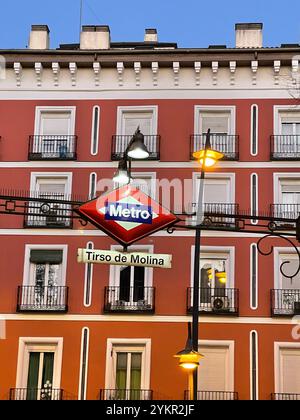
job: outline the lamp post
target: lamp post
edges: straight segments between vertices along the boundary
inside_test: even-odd
[[[118,169],[113,178],[114,182],[119,184],[123,184],[125,185],[131,183],[131,163],[132,159],[141,160],[147,159],[150,155],[150,154],[145,145],[144,140],[144,136],[141,132],[139,126],[136,131],[128,145],[125,151],[122,159],[119,163]]]
[[[194,153],[193,156],[202,164],[201,171],[199,192],[198,203],[196,225],[194,265],[193,295],[192,330],[192,348],[194,352],[198,352],[198,340],[199,334],[198,330],[199,318],[199,293],[200,271],[200,253],[201,231],[201,226],[204,212],[203,207],[203,199],[204,187],[205,171],[207,167],[211,167],[224,156],[222,153],[212,150],[210,140],[211,133],[209,128],[206,137],[205,149]],[[198,369],[194,369],[193,376],[193,400],[197,400]]]

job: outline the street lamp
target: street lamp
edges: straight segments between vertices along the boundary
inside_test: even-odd
[[[204,186],[205,172],[206,168],[211,167],[219,160],[223,158],[223,154],[212,149],[210,140],[211,130],[209,129],[206,136],[206,141],[204,149],[196,152],[192,155],[199,161],[202,166],[201,169],[200,184],[198,202],[196,226],[194,264],[193,296],[192,341],[192,347],[193,351],[198,352],[198,338],[199,334],[198,330],[199,318],[199,292],[200,270],[200,252],[201,230],[201,226],[204,212],[203,207],[203,200]],[[193,374],[193,400],[197,400],[198,369],[194,369]]]
[[[119,163],[118,169],[113,178],[113,181],[116,183],[125,185],[130,183],[132,178],[131,177],[131,159],[141,160],[146,159],[150,156],[150,154],[145,145],[144,140],[144,135],[140,131],[139,126],[128,145],[125,151],[122,159]]]

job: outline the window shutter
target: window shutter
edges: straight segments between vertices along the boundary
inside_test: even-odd
[[[227,382],[228,372],[228,359],[229,347],[210,347],[200,347],[199,351],[204,357],[200,363],[200,370],[201,374],[199,376],[199,391],[229,391]]]
[[[279,392],[286,393],[300,393],[300,349],[291,349],[285,348],[287,349],[281,349],[280,354],[281,365],[280,368],[281,369],[280,376],[282,379],[282,388]]]
[[[70,126],[71,114],[65,112],[63,113],[43,113],[41,119],[41,135],[70,135]]]
[[[204,203],[208,204],[211,203],[227,203],[228,201],[228,183],[226,182],[219,182],[219,184],[217,179],[215,182],[205,182],[204,185]]]
[[[40,264],[44,263],[61,264],[63,259],[63,252],[60,250],[31,250],[30,257],[30,262],[33,263]]]
[[[201,119],[201,133],[203,134],[207,133],[208,129],[210,129],[212,134],[213,133],[219,133],[228,134],[230,113],[202,113],[200,117]]]
[[[148,114],[143,113],[139,114],[136,113],[131,115],[130,114],[126,115],[125,113],[124,118],[124,135],[133,135],[136,131],[138,127],[139,127],[142,134],[147,135],[152,135],[152,117],[153,117],[152,113],[148,113]]]
[[[283,123],[296,123],[300,122],[300,114],[299,112],[291,111],[289,112],[280,112],[280,116],[282,124]]]
[[[152,192],[151,185],[152,179],[149,177],[141,177],[137,176],[136,179],[134,175],[133,176],[133,180],[131,183],[132,186],[138,188],[147,195],[152,196]]]

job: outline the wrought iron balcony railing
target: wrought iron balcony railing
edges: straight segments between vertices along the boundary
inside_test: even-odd
[[[300,215],[300,204],[272,204],[271,207],[271,213],[274,218],[294,219],[295,221]],[[290,227],[295,224],[292,223],[294,222],[290,222],[286,221],[288,222],[280,222],[280,226],[283,227],[285,226]]]
[[[29,141],[28,160],[34,160],[76,160],[77,158],[77,136],[71,135],[33,135],[29,137]]]
[[[100,400],[141,400],[139,401],[146,400],[152,400],[153,398],[153,392],[152,390],[128,389],[101,389],[100,392]]]
[[[197,396],[197,400],[223,400],[227,401],[238,400],[238,393],[236,392],[216,391],[198,391]],[[185,391],[184,398],[186,400],[190,400],[190,391]]]
[[[214,226],[225,227],[230,227],[235,228],[238,222],[236,218],[230,217],[230,215],[238,215],[239,211],[239,204],[223,203],[205,203],[203,207],[204,215],[204,222],[206,225],[213,224]],[[188,212],[196,214],[198,206],[198,203],[192,203]]]
[[[68,312],[68,287],[56,286],[18,286],[17,305],[17,312]]]
[[[205,314],[222,315],[229,315],[238,316],[239,312],[239,290],[230,288],[199,288],[199,313]],[[187,312],[192,314],[193,308],[193,288],[188,288],[187,295]]]
[[[271,135],[271,160],[300,160],[300,135]]]
[[[272,289],[271,292],[271,312],[272,316],[289,316],[300,315],[300,290],[294,289]]]
[[[127,148],[132,138],[132,135],[115,135],[112,139],[112,149],[111,158],[114,162],[122,159]],[[145,145],[150,153],[148,160],[160,160],[160,141],[161,139],[159,135],[145,135],[144,138]]]
[[[50,387],[46,388],[46,386],[44,389],[30,388],[20,388],[10,389],[10,394],[9,399],[12,400],[63,400],[63,390],[61,389],[54,389]]]
[[[300,400],[300,394],[284,393],[275,393],[271,394],[271,399],[276,401],[283,400]]]
[[[228,160],[235,161],[239,160],[239,136],[235,135],[219,134],[211,134],[210,141],[211,139],[211,145],[213,149],[218,151],[224,154],[223,160]],[[195,135],[191,135],[191,159],[193,159],[193,153],[205,148],[206,139],[207,135],[193,134]]]
[[[35,197],[41,199],[45,199],[45,203],[30,201],[25,204],[26,215],[24,219],[24,228],[48,228],[63,229],[72,228],[73,224],[72,219],[72,209],[71,205],[63,202],[66,198],[63,194],[49,193],[40,193]],[[58,199],[62,201],[62,203],[57,203]],[[51,200],[56,201],[57,202],[51,202]]]
[[[139,313],[154,313],[155,309],[155,288],[151,287],[132,287],[128,288],[118,287],[106,287],[105,292],[104,313],[126,313],[130,312]]]

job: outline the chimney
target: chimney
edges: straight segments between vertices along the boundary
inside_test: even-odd
[[[106,50],[110,48],[110,29],[108,25],[94,26],[91,25],[87,26],[83,26],[80,39],[80,49],[85,50]]]
[[[262,48],[263,44],[263,23],[239,23],[235,25],[236,37],[236,48]]]
[[[150,42],[154,43],[158,42],[158,38],[157,31],[156,29],[146,29],[145,32],[144,42]]]
[[[32,25],[30,34],[29,43],[29,49],[38,50],[48,50],[49,48],[50,43],[50,39],[49,35],[50,31],[47,25]]]

